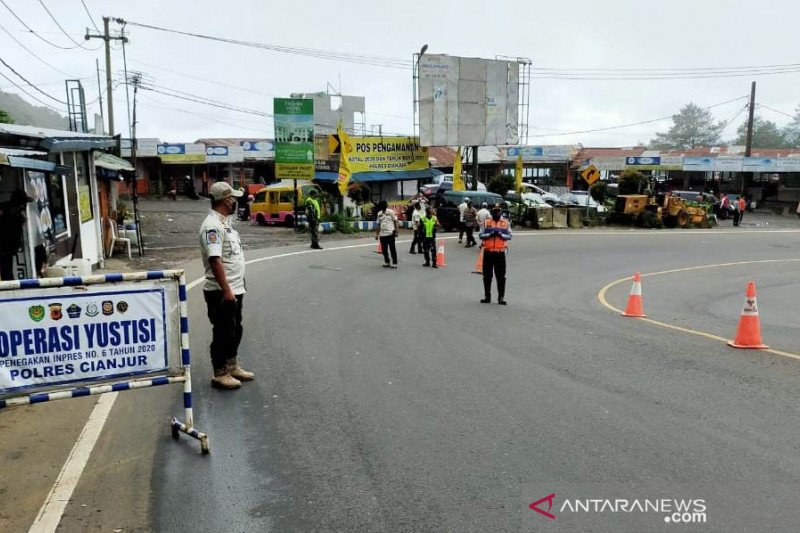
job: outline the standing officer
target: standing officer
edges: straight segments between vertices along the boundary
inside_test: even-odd
[[[479,302],[484,303],[491,303],[491,286],[493,273],[497,280],[498,300],[498,305],[507,305],[504,299],[506,276],[506,257],[507,243],[512,237],[511,229],[508,220],[502,217],[502,208],[496,204],[491,211],[491,218],[485,222],[484,230],[478,236],[482,239],[484,250],[483,278],[485,297]]]
[[[199,235],[205,275],[204,295],[212,328],[212,338],[210,353],[214,370],[212,386],[224,389],[234,389],[240,387],[242,381],[254,380],[254,374],[243,369],[238,362],[238,350],[242,337],[242,307],[245,290],[245,261],[240,239],[229,218],[236,211],[237,200],[244,192],[232,189],[226,182],[217,182],[210,187],[209,194],[212,202],[211,210],[201,226]]]
[[[425,262],[423,266],[430,266],[433,268],[438,268],[436,254],[436,245],[435,241],[436,235],[436,229],[438,222],[437,216],[435,216],[431,207],[427,207],[426,211],[426,215],[421,218],[422,230],[424,234],[423,246]]]
[[[319,244],[319,233],[318,229],[321,216],[321,210],[319,202],[317,199],[318,193],[317,189],[311,189],[308,197],[305,202],[305,208],[308,225],[311,237],[311,248],[314,249],[323,249]]]

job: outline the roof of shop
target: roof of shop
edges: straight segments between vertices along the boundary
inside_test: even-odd
[[[441,171],[431,168],[429,169],[391,172],[390,171],[380,172],[364,172],[352,174],[351,180],[362,182],[380,182],[405,181],[431,178],[442,173]],[[336,182],[338,179],[338,173],[334,172],[316,171],[314,180],[321,182]]]

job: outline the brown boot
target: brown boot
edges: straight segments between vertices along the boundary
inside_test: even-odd
[[[241,382],[230,374],[226,368],[214,370],[214,376],[211,383],[213,387],[224,389],[235,389],[241,387]]]
[[[234,378],[239,381],[252,381],[254,378],[254,373],[245,370],[239,365],[236,358],[227,360],[227,365],[226,367],[229,374]]]

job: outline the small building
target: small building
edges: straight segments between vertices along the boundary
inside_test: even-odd
[[[13,195],[27,201],[23,211],[25,218],[19,241],[20,246],[12,258],[13,277],[19,279],[39,277],[45,263],[61,265],[79,257],[86,266],[99,265],[103,259],[103,230],[98,182],[93,151],[111,148],[117,143],[112,137],[12,124],[0,124],[0,205],[7,206]]]

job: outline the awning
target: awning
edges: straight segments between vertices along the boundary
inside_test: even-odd
[[[95,166],[104,168],[109,170],[120,171],[133,171],[134,169],[132,165],[127,161],[111,154],[100,152],[95,152],[94,154]]]
[[[111,137],[50,137],[43,139],[39,142],[39,146],[53,152],[76,151],[87,151],[93,149],[101,149],[110,148],[116,146],[116,140]]]
[[[56,169],[56,163],[50,161],[18,156],[7,156],[9,166],[16,168],[20,168],[36,170],[47,172],[54,172]]]
[[[421,170],[400,171],[392,172],[364,172],[353,174],[350,179],[360,182],[382,182],[405,181],[428,179],[444,173],[436,169],[423,169]],[[338,173],[334,172],[316,171],[314,180],[320,182],[336,182],[338,179]]]

